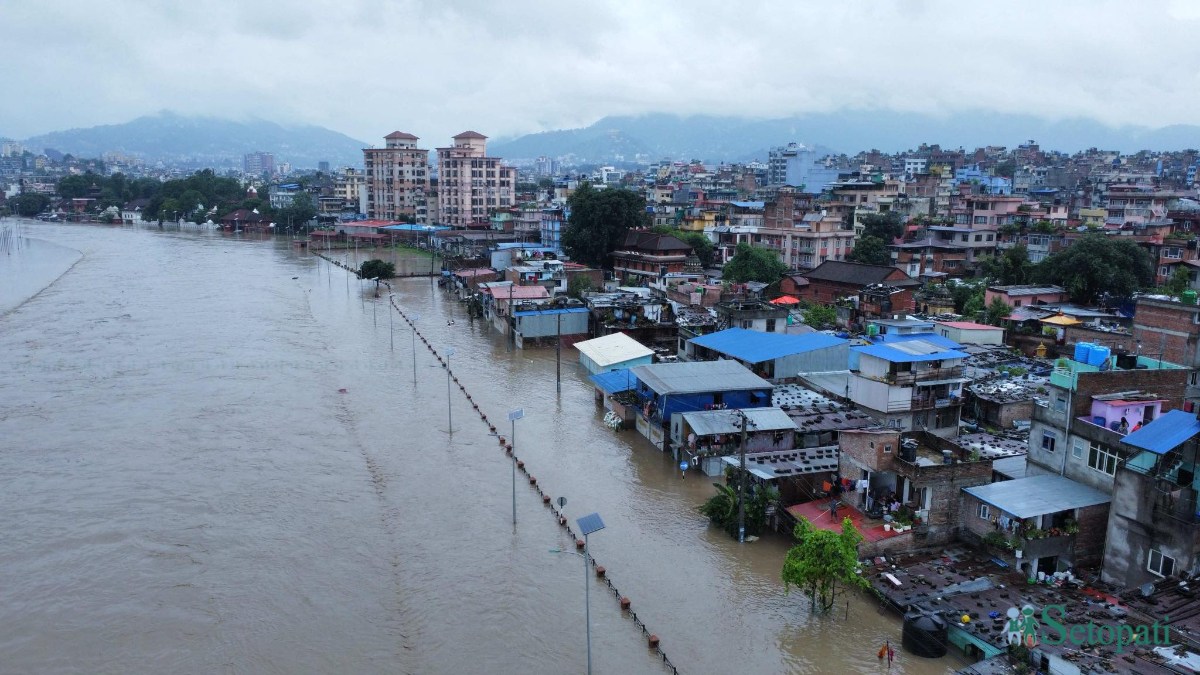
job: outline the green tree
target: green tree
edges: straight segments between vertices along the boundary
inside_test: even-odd
[[[856,262],[874,265],[887,266],[891,264],[891,257],[884,241],[876,236],[865,234],[858,239],[850,253],[846,256],[846,260]]]
[[[837,316],[836,310],[833,306],[818,304],[812,304],[803,309],[803,315],[805,323],[814,328],[819,329],[836,324]]]
[[[985,296],[983,289],[979,289],[969,297],[963,306],[962,313],[963,315],[977,320],[985,310],[985,304],[984,300]]]
[[[870,236],[881,240],[885,245],[902,236],[904,232],[904,224],[901,215],[893,210],[882,214],[877,213],[869,214],[859,218],[859,223],[864,226],[863,236]]]
[[[777,254],[772,250],[751,245],[743,242],[738,244],[734,257],[723,267],[723,279],[739,283],[750,281],[757,281],[769,284],[779,280],[787,271],[787,266],[782,262]]]
[[[984,290],[981,284],[958,281],[948,286],[955,309],[955,313],[966,314],[966,305],[974,298],[978,296],[979,309],[982,310],[983,292]]]
[[[854,587],[866,589],[870,587],[868,582],[859,572],[857,545],[863,538],[848,518],[843,519],[841,532],[819,529],[813,526],[811,522],[802,517],[793,532],[798,543],[787,552],[781,575],[786,589],[790,590],[792,586],[802,589],[812,601],[813,608],[822,611],[828,611],[833,608],[838,587]]]
[[[1128,239],[1110,237],[1100,234],[1087,234],[1064,250],[1052,255],[1036,266],[1034,275],[1039,281],[1062,286],[1070,295],[1073,302],[1092,304],[1104,293],[1117,297],[1128,297],[1138,290],[1152,286],[1155,276],[1153,259],[1147,251]]]
[[[738,491],[734,486],[712,483],[718,492],[697,509],[713,523],[720,527],[733,537],[737,537],[739,528],[738,507]],[[745,524],[746,535],[759,536],[766,527],[768,507],[779,499],[779,492],[770,486],[759,485],[751,487],[744,506]],[[736,481],[737,469],[731,472],[731,479]]]
[[[1012,308],[999,297],[994,297],[992,302],[988,304],[985,313],[986,323],[996,326],[1001,325],[1001,321],[1012,314]]]
[[[592,290],[592,283],[590,278],[583,274],[577,274],[569,280],[567,291],[568,296],[573,298],[582,299],[584,294]]]
[[[566,228],[562,234],[562,244],[565,251],[574,260],[600,268],[611,268],[610,254],[623,242],[628,230],[644,227],[648,222],[644,199],[641,195],[628,190],[611,188],[602,190],[595,190],[585,182],[569,199],[570,214]]]
[[[24,193],[9,200],[18,215],[29,217],[35,216],[43,212],[50,205],[50,199],[45,195],[38,193]]]
[[[1017,244],[998,255],[985,260],[981,266],[983,274],[996,284],[1005,285],[1024,284],[1029,282],[1032,276],[1033,266],[1029,261],[1027,248],[1022,244]]]
[[[316,217],[317,212],[311,196],[306,192],[300,192],[293,196],[292,204],[281,209],[277,215],[277,227],[282,226],[301,227]]]
[[[1164,292],[1171,295],[1176,296],[1189,288],[1191,283],[1190,273],[1185,266],[1180,266],[1175,269],[1170,278],[1163,288]]]
[[[372,259],[362,262],[358,274],[361,279],[389,279],[395,277],[395,264],[378,259]]]

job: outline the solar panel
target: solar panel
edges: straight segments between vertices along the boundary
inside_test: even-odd
[[[593,513],[577,519],[577,523],[583,536],[589,535],[604,528],[605,526],[598,513]]]

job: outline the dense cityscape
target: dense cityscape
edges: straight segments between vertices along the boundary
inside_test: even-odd
[[[697,515],[738,540],[794,536],[796,544],[779,562],[784,582],[805,591],[816,613],[833,611],[837,589],[872,594],[903,617],[903,649],[922,658],[960,652],[967,672],[1191,672],[1200,661],[1200,607],[1190,586],[1200,561],[1197,459],[1200,344],[1198,151],[1122,153],[1095,149],[1069,155],[1027,143],[965,150],[926,145],[908,152],[825,156],[795,141],[772,148],[765,160],[738,164],[645,160],[596,165],[570,157],[505,160],[488,154],[486,136],[467,130],[432,152],[413,134],[395,130],[380,147],[363,149],[363,166],[298,170],[267,152],[245,154],[242,172],[174,169],[115,154],[91,160],[5,141],[1,166],[5,212],[46,222],[187,229],[235,238],[275,237],[373,280],[433,273],[445,294],[515,350],[553,347],[579,364],[595,393],[597,423],[636,437],[634,452],[660,452],[684,480],[690,472],[715,481],[716,492],[695,505]],[[1024,634],[1008,607],[1058,607],[1062,636]],[[1113,625],[1081,642],[1066,628],[1098,619]],[[403,251],[430,256],[430,270],[394,267]],[[1140,629],[1170,620],[1167,638]],[[896,655],[884,644],[880,662]]]

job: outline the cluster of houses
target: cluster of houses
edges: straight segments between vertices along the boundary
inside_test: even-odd
[[[1109,589],[1172,588],[1200,576],[1200,420],[1184,398],[1195,371],[1159,358],[1080,342],[1058,359],[1026,356],[1003,344],[1002,329],[970,323],[903,318],[873,322],[861,338],[817,332],[791,333],[733,326],[680,340],[674,360],[664,361],[635,338],[618,331],[575,344],[609,420],[644,437],[647,446],[709,476],[733,478],[744,465],[752,485],[777,487],[781,499],[772,524],[787,532],[800,516],[831,530],[849,516],[865,537],[859,552],[864,559],[965,546],[983,552],[985,561],[1035,582],[1089,576]],[[1196,648],[1200,633],[1179,638]]]

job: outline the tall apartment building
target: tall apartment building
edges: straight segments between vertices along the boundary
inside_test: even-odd
[[[385,147],[364,149],[364,169],[367,195],[366,214],[370,219],[391,220],[409,220],[422,224],[428,224],[427,196],[430,190],[428,150],[417,148],[418,137],[405,132],[395,131],[385,137]]]
[[[486,153],[486,136],[473,131],[467,131],[453,137],[454,146],[437,149],[438,165],[438,205],[442,224],[457,228],[488,223],[489,209],[506,208],[514,204],[516,176],[516,169],[502,165],[500,158],[488,157]]]
[[[263,174],[273,174],[275,170],[274,158],[272,153],[262,152],[245,153],[243,160],[243,173],[247,175],[261,176]]]
[[[835,167],[828,167],[821,161],[816,152],[801,144],[793,142],[770,150],[767,174],[768,184],[774,186],[788,185],[794,187],[801,187],[810,192],[820,192],[827,184],[839,181],[839,170]]]

